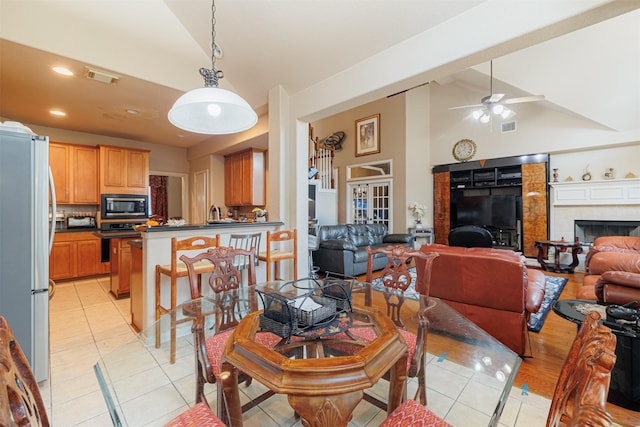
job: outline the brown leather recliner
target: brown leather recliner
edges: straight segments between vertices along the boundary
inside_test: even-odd
[[[524,257],[520,253],[509,250],[486,248],[467,248],[433,244],[421,246],[420,251],[427,253],[435,252],[439,253],[432,266],[430,295],[441,299],[518,354],[523,356],[526,350],[527,336],[527,324],[530,314],[538,311],[543,301],[545,290],[545,275],[540,271],[527,268]],[[417,269],[416,291],[421,292],[423,288],[421,274],[424,260],[416,259]]]
[[[633,308],[640,308],[640,237],[628,236],[604,236],[596,238],[585,259],[585,274],[582,287],[576,293],[577,299],[597,300],[601,302],[611,303],[620,305],[635,301]]]

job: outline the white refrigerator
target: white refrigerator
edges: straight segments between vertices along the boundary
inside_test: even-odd
[[[7,319],[30,364],[38,382],[48,379],[49,369],[49,256],[55,230],[55,195],[49,165],[49,144],[48,137],[37,136],[21,131],[12,131],[0,126],[0,314]],[[49,218],[50,193],[53,210],[53,223]]]

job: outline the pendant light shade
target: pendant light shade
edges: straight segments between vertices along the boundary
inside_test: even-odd
[[[168,115],[169,121],[177,127],[191,132],[205,134],[229,134],[244,131],[254,126],[257,122],[257,115],[247,102],[235,93],[216,87],[204,87],[189,91],[176,100]]]
[[[203,134],[229,134],[244,131],[254,126],[257,122],[257,114],[245,100],[235,93],[218,87],[218,80],[224,77],[224,73],[215,67],[216,56],[221,55],[221,50],[215,41],[215,2],[212,0],[211,15],[211,35],[212,39],[211,48],[211,69],[203,68],[199,70],[205,81],[205,87],[192,90],[182,95],[174,104],[168,114],[169,121],[177,127],[191,132]]]

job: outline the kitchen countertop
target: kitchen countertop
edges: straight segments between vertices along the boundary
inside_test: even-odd
[[[227,221],[219,221],[219,222],[203,224],[174,226],[149,226],[143,231],[139,232],[134,230],[110,231],[103,231],[95,229],[90,229],[94,235],[102,239],[123,238],[140,237],[142,233],[152,233],[195,230],[212,229],[218,229],[222,230],[226,229],[239,227],[256,228],[267,226],[280,226],[285,223],[277,221],[273,222],[261,222]]]
[[[56,233],[63,233],[84,232],[94,232],[99,230],[95,227],[81,228],[82,227],[74,228],[68,228],[64,227],[66,228],[58,228],[56,229]]]
[[[218,228],[222,229],[238,227],[249,227],[280,226],[285,223],[277,221],[271,222],[226,221],[216,221],[218,222],[205,224],[193,225],[187,224],[179,226],[151,226],[146,229],[145,232],[150,233],[183,230],[191,230],[214,229]]]

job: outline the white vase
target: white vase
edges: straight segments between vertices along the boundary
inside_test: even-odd
[[[423,229],[423,225],[421,221],[416,221],[415,224],[415,228],[421,229],[422,227]]]

